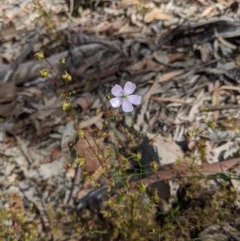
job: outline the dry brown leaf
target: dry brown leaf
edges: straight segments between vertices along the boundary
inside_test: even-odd
[[[22,212],[24,209],[24,205],[22,197],[16,192],[12,192],[11,194],[10,192],[10,198],[9,202],[11,210],[14,212]]]
[[[201,13],[200,18],[202,18],[209,17],[211,14],[216,8],[216,6],[212,5],[210,6],[204,10],[202,14]]]
[[[219,35],[219,34],[215,28],[214,31],[215,35],[221,44],[226,47],[230,49],[235,50],[237,49],[237,46],[231,43]]]
[[[236,86],[228,86],[224,85],[226,86],[221,86],[221,87],[214,90],[212,96],[212,104],[214,107],[218,107],[220,103],[220,91],[223,90],[230,90],[239,91],[240,93],[240,87]],[[215,109],[213,114],[214,116],[214,120],[217,120],[219,116],[219,110]]]
[[[238,67],[240,67],[240,55],[237,55],[235,59],[235,62]]]
[[[15,104],[15,101],[12,101],[12,102],[4,104],[0,104],[0,116],[6,118],[12,115],[13,113],[14,108]]]
[[[140,5],[144,2],[141,0],[124,0],[120,1],[120,7],[124,8],[132,5]]]
[[[192,108],[190,109],[188,117],[188,121],[194,121],[195,117],[199,112],[200,105],[201,106],[202,106],[205,99],[205,91],[203,90],[199,90],[199,92],[197,94],[196,98],[192,104]]]
[[[183,73],[185,71],[181,70],[175,70],[177,71],[170,72],[162,75],[160,74],[157,75],[154,81],[154,82],[151,87],[144,96],[144,101],[147,101],[152,95],[158,93],[156,92],[158,84],[158,83],[167,81]]]
[[[179,60],[184,59],[185,55],[186,54],[178,52],[176,53],[175,53],[171,55],[168,56],[169,63],[176,62],[174,61]]]
[[[94,99],[91,93],[85,93],[77,99],[75,101],[76,104],[81,107],[83,111],[89,109],[92,104],[94,100]]]
[[[206,62],[210,60],[211,54],[211,53],[207,45],[208,44],[201,44],[199,48],[199,50],[201,54],[201,60],[204,62]]]
[[[157,89],[158,83],[157,79],[155,77],[155,80],[151,87],[150,88],[144,96],[144,98],[143,96],[144,102],[145,102],[150,99],[150,97],[154,94],[156,89]]]
[[[53,96],[54,97],[47,99],[49,98],[44,98],[44,102],[43,104],[31,103],[29,104],[34,107],[37,111],[35,114],[36,119],[43,120],[44,120],[48,117],[52,115],[61,105],[61,101],[57,97]]]
[[[104,33],[106,34],[111,33],[111,34],[116,32],[117,31],[121,28],[123,24],[123,20],[119,19],[117,20],[112,23],[108,21],[102,22],[101,22],[96,26],[94,27],[93,31],[99,33],[103,34]]]
[[[130,23],[126,23],[126,24],[122,26],[116,34],[116,35],[120,34],[123,35],[121,34],[135,33],[140,32],[139,28],[137,27],[133,27],[128,24]]]
[[[63,152],[59,149],[57,148],[53,148],[55,149],[51,150],[51,153],[50,153],[41,160],[41,164],[44,164],[49,163],[57,159],[61,159],[59,158],[63,156]]]
[[[78,155],[78,157],[82,158],[85,160],[85,164],[82,166],[83,170],[91,174],[91,178],[94,180],[97,180],[105,175],[102,173],[104,172],[104,168],[102,167],[106,164],[104,160],[99,158],[99,154],[103,153],[104,145],[103,147],[103,142],[102,138],[95,137],[94,134],[92,130],[90,131],[85,131],[84,133],[84,137],[80,137],[76,145],[76,151]],[[83,190],[87,185],[88,189],[87,187],[88,191],[90,187],[91,187],[92,183],[87,181],[84,185]],[[82,191],[81,190],[77,196],[81,195]]]
[[[156,61],[162,64],[166,65],[173,62],[177,60],[180,60],[185,59],[185,54],[183,53],[177,52],[173,54],[169,55],[167,52],[163,51],[154,51],[153,56]]]
[[[198,0],[196,1],[202,4],[202,5],[207,6],[209,3],[207,1],[203,0]]]
[[[158,64],[156,61],[152,60],[152,55],[150,56],[148,56],[141,61],[138,62],[126,68],[131,74],[143,73],[142,72],[143,68],[146,71],[158,71],[162,69],[162,65]]]
[[[85,132],[84,137],[79,138],[79,139],[76,145],[76,150],[79,157],[84,158],[86,165],[83,166],[85,170],[89,173],[94,173],[101,165],[97,156],[99,153],[99,146],[97,146],[98,143],[94,137],[92,137],[92,135],[87,132]]]
[[[169,14],[165,13],[164,12],[162,8],[154,8],[154,9],[147,13],[146,14],[144,18],[144,22],[147,23],[153,22],[155,20],[169,20],[173,19],[173,16]]]
[[[239,167],[240,159],[238,158],[234,158],[236,159],[232,159],[216,163],[211,164],[195,165],[184,163],[169,165],[166,166],[162,168],[159,172],[141,180],[145,185],[148,185],[157,181],[162,180],[168,180],[180,177],[191,176],[196,175],[196,173],[199,173],[199,175],[205,175],[205,176],[219,173],[223,173],[237,167],[239,171]],[[134,185],[136,184],[135,182]]]
[[[217,0],[217,2],[224,6],[228,6],[233,3],[232,2],[231,0]]]
[[[40,98],[42,95],[42,90],[38,87],[29,87],[27,91],[29,95],[33,96],[31,97],[36,97]]]
[[[220,90],[230,90],[239,91],[240,93],[240,87],[234,86],[222,86],[221,85]]]
[[[147,135],[151,142],[150,142],[154,149],[156,149],[159,160],[159,164],[162,166],[163,166],[174,163],[178,160],[183,158],[183,153],[181,149],[176,143],[175,141],[174,141],[170,138],[166,138],[160,135],[156,135],[149,133]]]
[[[170,72],[163,74],[158,74],[156,78],[157,78],[159,84],[160,83],[165,82],[170,80],[175,77],[182,74],[183,72],[184,74],[184,70],[177,70],[175,71]]]
[[[4,103],[9,102],[15,99],[16,91],[15,83],[13,82],[8,82],[6,83],[0,83],[0,103]]]
[[[138,20],[136,14],[137,13],[133,13],[132,15],[131,13],[131,22],[132,24],[137,26],[138,27],[142,27],[143,25],[143,23]]]
[[[110,15],[116,16],[124,14],[124,10],[120,9],[118,9],[108,8],[107,7],[103,9],[105,13],[106,13]]]
[[[1,30],[0,40],[3,42],[7,42],[12,40],[12,39],[16,37],[17,33],[17,32],[13,24],[9,24],[8,26],[2,29]]]
[[[157,50],[159,51],[154,51],[153,55],[154,61],[155,59],[158,63],[166,65],[169,64],[169,57],[167,52],[165,51]]]
[[[97,123],[101,118],[103,114],[103,112],[98,113],[96,116],[93,117],[88,119],[88,120],[80,122],[79,127],[81,128],[85,128]]]

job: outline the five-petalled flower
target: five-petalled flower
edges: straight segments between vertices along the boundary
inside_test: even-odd
[[[133,83],[129,81],[124,85],[124,88],[117,84],[112,87],[111,92],[114,97],[110,101],[110,103],[113,108],[117,108],[121,106],[122,104],[122,110],[125,112],[132,112],[133,110],[133,105],[138,105],[141,103],[142,97],[138,95],[133,95],[134,90],[135,92],[136,87],[137,86]]]

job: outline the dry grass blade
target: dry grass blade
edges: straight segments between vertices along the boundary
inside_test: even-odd
[[[212,103],[215,108],[217,108],[219,106],[220,102],[220,91],[218,88],[214,90],[212,96]],[[220,110],[216,109],[214,111],[214,120],[217,120],[219,116],[219,111]]]
[[[161,97],[152,97],[151,99],[158,102],[171,102],[183,104],[189,104],[188,102],[176,97],[165,97],[167,98]]]

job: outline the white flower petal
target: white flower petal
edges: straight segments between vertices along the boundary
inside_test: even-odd
[[[125,84],[124,89],[124,93],[128,95],[132,94],[135,90],[136,88],[136,84],[133,83],[129,81]]]
[[[122,104],[122,110],[125,112],[132,112],[133,110],[133,106],[131,102],[127,100],[124,100]]]
[[[110,101],[110,103],[113,108],[117,108],[120,107],[123,102],[123,101],[122,97],[114,97],[116,98],[112,98]]]
[[[128,102],[129,100],[132,104],[136,105],[139,105],[141,103],[142,97],[138,95],[132,95],[128,96]]]
[[[112,95],[116,97],[122,96],[123,94],[123,88],[119,85],[118,84],[114,85],[114,86],[111,90]]]

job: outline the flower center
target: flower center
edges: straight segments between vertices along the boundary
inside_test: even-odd
[[[128,98],[128,95],[124,93],[123,92],[122,98],[125,100]]]

